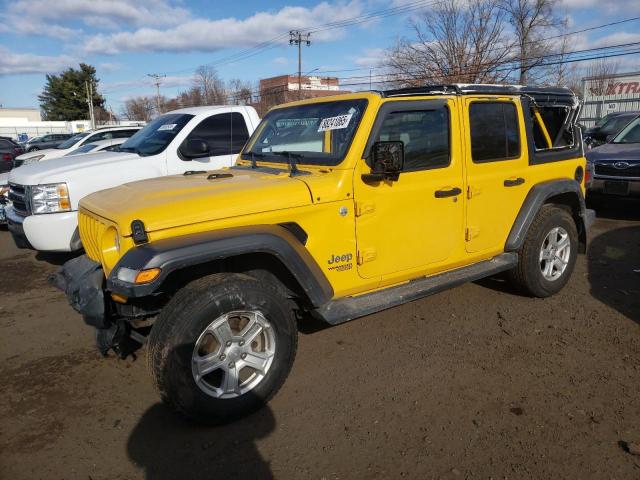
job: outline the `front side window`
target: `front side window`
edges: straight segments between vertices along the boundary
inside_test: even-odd
[[[188,138],[199,138],[207,142],[209,146],[211,156],[237,154],[242,148],[248,139],[249,135],[243,115],[238,112],[232,112],[213,115],[205,119],[190,133]]]
[[[531,108],[531,115],[533,126],[533,137],[536,150],[545,150],[572,147],[574,143],[573,134],[573,126],[569,122],[569,117],[572,113],[571,107],[563,106],[537,106]]]
[[[157,118],[148,124],[127,140],[120,147],[120,151],[133,152],[141,156],[155,155],[163,152],[175,137],[194,116],[189,114],[175,114],[166,114]]]
[[[402,141],[404,145],[404,171],[421,170],[448,166],[450,162],[449,148],[449,115],[446,106],[435,110],[390,112],[386,116],[375,141]]]
[[[470,105],[469,113],[470,121],[472,159],[473,163],[481,163],[513,159],[520,156],[520,139],[517,113],[515,105],[510,102],[475,102]]]
[[[334,166],[343,161],[367,106],[367,99],[356,99],[315,103],[275,109],[268,113],[252,136],[242,155],[245,160],[257,159],[270,162],[287,163],[287,158],[294,155],[297,162],[303,164]]]
[[[640,143],[640,117],[638,117],[632,121],[613,139],[612,143],[618,144],[627,143]]]

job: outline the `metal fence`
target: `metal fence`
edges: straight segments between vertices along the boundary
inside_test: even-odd
[[[631,96],[627,94],[619,95],[593,96],[586,97],[584,103],[581,113],[580,122],[585,126],[590,127],[594,125],[596,121],[610,113],[617,112],[640,111],[640,95],[635,96]]]
[[[0,126],[0,136],[6,136],[17,140],[20,134],[25,134],[30,138],[41,135],[52,133],[70,133],[69,127],[63,126],[38,126],[40,127],[32,126],[21,126],[17,127],[7,126]]]

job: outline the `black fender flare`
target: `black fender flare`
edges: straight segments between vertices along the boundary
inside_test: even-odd
[[[578,214],[577,225],[580,238],[581,253],[584,253],[586,246],[586,233],[588,229],[593,221],[594,215],[592,210],[586,210],[585,199],[580,185],[577,181],[568,179],[558,179],[540,183],[531,188],[518,214],[507,239],[505,246],[505,251],[515,251],[519,250],[523,243],[527,233],[535,217],[542,207],[549,199],[558,195],[565,194],[575,195],[578,205]]]
[[[159,240],[136,247],[126,252],[107,277],[107,289],[114,293],[130,297],[142,297],[158,293],[164,281],[172,272],[213,261],[251,253],[262,253],[274,256],[287,268],[301,287],[314,307],[323,305],[333,297],[333,289],[317,263],[299,239],[287,229],[279,225],[259,225],[255,226],[229,228]],[[158,278],[146,284],[136,285],[117,279],[118,270],[123,267],[137,270],[160,268],[161,272]]]

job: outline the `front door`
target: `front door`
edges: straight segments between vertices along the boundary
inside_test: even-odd
[[[481,253],[486,251],[491,254],[502,251],[507,237],[531,185],[528,175],[528,158],[526,151],[525,129],[523,120],[521,102],[506,98],[467,98],[466,102],[467,144],[467,209],[466,248],[467,252]]]
[[[456,248],[463,249],[463,187],[462,154],[460,150],[459,123],[456,99],[435,99],[425,101],[389,100],[382,105],[372,130],[365,154],[370,157],[371,146],[376,141],[402,141],[404,145],[405,163],[397,181],[386,181],[367,183],[362,180],[361,174],[371,172],[370,161],[363,159],[356,170],[355,182],[357,253],[358,273],[365,278],[392,276],[401,277],[403,271],[426,270],[432,265],[446,262]]]
[[[168,160],[168,169],[170,174],[181,173],[190,170],[211,170],[233,165],[236,157],[249,137],[247,126],[243,115],[238,112],[216,114],[204,119],[192,130],[184,141],[197,138],[203,140],[209,144],[210,156],[186,161],[170,158]]]

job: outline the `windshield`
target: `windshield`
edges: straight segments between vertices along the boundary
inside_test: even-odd
[[[56,147],[54,148],[61,149],[67,149],[73,146],[74,145],[83,138],[84,138],[90,134],[92,132],[85,132],[74,135],[70,138]]]
[[[288,158],[294,155],[297,163],[333,166],[339,164],[346,154],[356,130],[367,106],[367,100],[359,99],[309,104],[277,109],[268,113],[250,140],[242,155],[242,159],[286,163]]]
[[[631,121],[613,140],[612,143],[620,144],[623,143],[640,143],[640,116]]]
[[[80,154],[89,152],[96,148],[98,145],[90,143],[81,146],[74,150],[73,150],[65,155],[68,156]]]
[[[601,128],[602,133],[613,134],[618,132],[633,119],[633,115],[621,115],[612,118],[604,124]]]
[[[161,116],[151,122],[132,136],[120,146],[120,151],[137,153],[141,156],[155,155],[164,151],[169,144],[182,129],[194,116],[189,114],[179,114],[175,113]]]
[[[600,128],[612,118],[613,118],[612,114],[608,114],[597,121],[594,125],[595,128]]]

